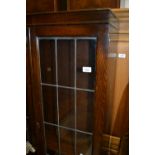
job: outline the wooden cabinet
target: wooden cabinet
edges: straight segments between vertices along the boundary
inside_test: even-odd
[[[33,133],[30,132],[33,140],[32,144],[35,146],[38,155],[43,155],[46,151],[50,154],[56,154],[56,152],[63,152],[65,154],[72,154],[92,151],[92,154],[107,154],[128,155],[128,132],[129,128],[128,119],[129,115],[128,82],[128,15],[128,9],[113,9],[114,15],[107,9],[94,11],[77,11],[58,13],[48,13],[32,15],[27,15],[28,38],[27,67],[28,93],[27,98],[29,111],[27,119]],[[119,54],[125,54],[125,58],[119,58]],[[91,67],[89,68],[82,68],[84,67]]]
[[[107,109],[107,105],[111,106],[113,95],[115,76],[116,58],[111,59],[109,47],[113,46],[110,41],[110,33],[118,31],[118,24],[115,15],[108,9],[102,9],[104,10],[84,11],[76,11],[60,13],[48,13],[27,15],[27,26],[29,33],[29,50],[31,81],[32,87],[31,91],[33,108],[33,113],[36,141],[35,146],[37,155],[44,155],[48,154],[53,155],[59,154],[64,155],[77,155],[81,154],[92,155],[101,155],[103,135],[108,129],[111,118],[111,110]]]

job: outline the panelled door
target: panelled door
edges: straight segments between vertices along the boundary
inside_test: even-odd
[[[103,55],[102,47],[98,48],[99,44],[97,41],[98,37],[92,34],[85,34],[83,35],[77,31],[76,35],[69,31],[69,30],[63,34],[48,27],[47,30],[42,28],[31,30],[32,63],[33,89],[33,93],[35,106],[36,130],[38,137],[38,149],[40,144],[42,148],[42,154],[51,155],[93,155],[95,140],[97,139],[94,134],[99,132],[95,129],[100,128],[95,126],[95,120],[100,113],[96,114],[95,109],[97,105],[96,101],[96,87],[97,83],[96,79],[97,49],[102,50],[98,53]],[[97,90],[100,91],[100,85]]]

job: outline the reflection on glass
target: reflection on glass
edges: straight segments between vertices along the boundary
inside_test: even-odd
[[[61,37],[56,39],[48,38],[39,40],[40,55],[40,61],[42,85],[42,94],[43,108],[45,128],[45,132],[47,148],[47,153],[51,155],[81,155],[79,154],[88,155],[92,155],[92,136],[88,134],[93,131],[93,111],[94,93],[89,90],[82,90],[85,89],[94,89],[95,78],[95,74],[96,40],[90,39],[83,39],[75,38],[75,40],[71,38],[66,39]],[[80,132],[79,130],[89,133],[85,134]],[[82,67],[89,67],[84,71]],[[84,88],[80,90],[75,88]],[[87,72],[89,68],[90,69],[89,73]],[[75,46],[77,48],[75,51]],[[49,123],[53,123],[53,125]]]
[[[58,152],[59,149],[58,144],[58,128],[51,125],[49,125],[45,124],[45,135],[46,139],[47,149],[48,150],[56,152]]]
[[[83,154],[84,155],[91,155],[92,153],[92,136],[90,135],[85,134],[77,132],[77,145],[76,143],[77,151],[77,155]]]
[[[43,102],[44,118],[45,121],[48,122],[54,123],[57,124],[57,108],[56,93],[56,89],[55,87],[43,86],[42,86]]]
[[[48,148],[46,155],[59,155],[59,153],[55,151],[49,150]]]
[[[76,115],[77,119],[77,129],[88,132],[92,132],[93,120],[93,103],[94,93],[90,92],[81,91],[77,91],[77,117]]]
[[[96,40],[78,40],[77,43],[77,87],[79,88],[94,89],[95,75],[95,66],[96,46]],[[91,67],[91,73],[84,72],[83,73],[82,68],[86,66],[87,67]]]
[[[72,86],[73,88],[74,84],[74,40],[58,40],[57,43],[57,51],[58,67],[58,84],[61,85],[68,86]]]
[[[60,141],[61,153],[65,155],[74,155],[74,143],[75,135],[73,131],[68,130],[60,128]]]
[[[53,40],[41,40],[39,41],[40,57],[41,73],[42,82],[45,83],[55,84],[56,83],[55,74],[56,74],[55,67],[56,69],[55,64],[55,41]]]
[[[59,100],[58,98],[59,104],[59,115],[60,125],[62,126],[71,127],[69,128],[74,128],[75,124],[75,115],[74,110],[75,112],[74,107],[74,90],[69,89],[59,88],[58,92]]]

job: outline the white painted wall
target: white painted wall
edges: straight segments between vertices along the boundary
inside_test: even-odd
[[[129,0],[121,0],[120,3],[120,8],[129,8]]]

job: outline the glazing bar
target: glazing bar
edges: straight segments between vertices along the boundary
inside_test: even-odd
[[[77,68],[76,70],[77,62],[76,58],[77,59],[76,57],[78,56],[76,56],[77,52],[77,41],[78,40],[74,39],[74,54],[75,52],[74,59],[75,62],[74,67],[74,77],[75,75],[74,80],[74,102],[75,106],[74,104],[75,108],[75,129],[77,128],[77,121],[76,123],[77,117],[76,118],[77,115],[77,106],[76,108],[77,103],[76,98],[77,98],[76,89],[76,72]],[[76,147],[77,143],[76,145],[77,140],[77,136],[76,129],[75,131],[75,145],[74,143],[75,147],[75,155],[76,155],[77,150],[76,152],[77,148]]]
[[[57,49],[57,39],[55,39],[55,55],[56,69],[56,94],[57,108],[57,116],[58,126],[59,126],[59,107],[58,98],[59,98],[58,95],[58,62]],[[59,155],[61,153],[60,142],[60,131],[59,127],[58,128],[58,143]]]
[[[62,128],[68,130],[72,131],[76,132],[74,131],[81,133],[89,135],[94,135],[90,132],[87,132],[76,129],[71,128],[59,125],[52,123],[51,123],[44,121],[44,125],[45,124],[53,126]]]
[[[44,86],[49,86],[61,88],[68,89],[73,89],[74,90],[75,89],[81,91],[91,92],[95,92],[95,90],[89,89],[79,88],[71,87],[59,85],[50,84],[42,83],[40,84]]]

